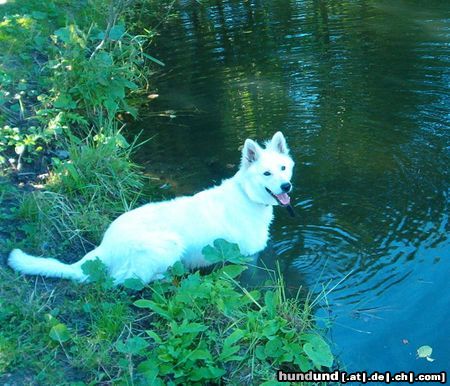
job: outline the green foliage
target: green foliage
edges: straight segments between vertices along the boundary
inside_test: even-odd
[[[50,189],[64,194],[70,197],[80,197],[87,201],[93,197],[101,195],[101,200],[106,200],[113,206],[119,204],[121,210],[126,209],[141,192],[144,186],[144,180],[139,167],[130,160],[130,156],[133,150],[133,146],[129,144],[119,132],[109,136],[97,135],[92,139],[82,141],[72,136],[68,146],[69,158],[65,162],[53,157],[54,168],[48,183]]]
[[[202,253],[207,261],[211,263],[223,263],[227,262],[239,264],[248,261],[249,259],[242,256],[240,252],[237,244],[230,243],[223,239],[218,239],[214,241],[213,246],[209,245],[203,248]]]
[[[18,211],[18,217],[26,222],[21,228],[29,239],[29,245],[39,249],[43,241],[56,245],[67,247],[67,242],[80,247],[86,242],[97,244],[106,228],[115,217],[131,208],[136,204],[145,185],[145,179],[139,168],[129,158],[134,146],[128,144],[120,133],[110,136],[99,135],[91,140],[81,141],[72,135],[68,148],[70,159],[63,161],[53,158],[54,167],[49,176],[47,185],[48,191],[38,191],[25,195]]]
[[[148,310],[153,316],[150,324],[144,328],[151,348],[145,347],[142,335],[139,340],[142,344],[132,354],[143,359],[136,369],[144,382],[156,384],[186,384],[224,381],[234,384],[241,383],[243,379],[252,379],[255,384],[272,377],[278,367],[306,370],[332,366],[333,360],[328,344],[318,335],[311,333],[311,325],[307,308],[292,307],[295,300],[285,300],[281,284],[271,283],[272,289],[264,291],[264,295],[259,291],[247,292],[233,279],[247,267],[237,264],[221,266],[209,275],[201,276],[198,272],[180,277],[172,272],[167,281],[155,283],[152,287],[152,297],[135,300],[134,305],[140,309]],[[211,257],[221,262],[227,261],[226,251],[230,251],[230,259],[234,262],[243,260],[235,246],[223,240],[216,240],[215,245],[204,248],[205,257]],[[297,311],[297,315],[288,314]]]
[[[22,159],[29,163],[32,161],[32,157],[38,155],[43,149],[40,143],[45,143],[45,139],[42,133],[34,126],[29,127],[26,132],[20,130],[16,127],[11,127],[5,124],[0,130],[0,164],[4,164],[6,161],[6,154],[9,149],[13,149],[15,154],[20,157],[18,163],[20,163],[24,154],[26,156]]]
[[[331,367],[333,363],[333,356],[329,347],[327,343],[318,335],[307,334],[309,335],[305,335],[305,343],[303,347],[306,354],[317,368],[323,367]]]
[[[3,14],[3,20],[0,24],[0,41],[8,48],[0,53],[1,64],[0,69],[0,109],[6,117],[0,125],[6,125],[0,132],[0,164],[8,158],[18,159],[16,167],[21,168],[22,155],[26,155],[25,160],[30,162],[38,159],[43,149],[54,146],[56,140],[63,141],[72,133],[84,136],[88,133],[106,131],[111,133],[117,123],[117,112],[128,113],[135,117],[137,110],[127,102],[128,95],[148,87],[149,63],[163,64],[142,50],[153,34],[149,31],[138,35],[129,34],[124,23],[125,10],[123,1],[112,2],[110,8],[107,2],[96,0],[90,2],[89,7],[60,0],[48,2],[44,5],[33,0],[25,3],[3,5],[0,10]]]
[[[96,259],[85,262],[81,267],[84,274],[88,276],[88,281],[92,283],[96,283],[97,286],[101,286],[102,289],[107,290],[113,288],[113,281],[111,277],[109,277],[106,266],[97,258]]]
[[[259,384],[272,380],[277,369],[296,370],[322,369],[333,366],[333,359],[328,345],[315,330],[308,302],[286,298],[281,283],[268,283],[267,289],[256,291],[245,291],[232,277],[247,268],[240,264],[219,265],[211,274],[202,275],[198,272],[187,274],[180,264],[176,264],[164,279],[145,286],[133,280],[128,282],[126,287],[113,287],[104,265],[97,259],[85,263],[82,268],[89,277],[87,283],[81,284],[59,281],[52,287],[45,283],[38,285],[31,278],[32,286],[4,268],[0,268],[0,291],[6,295],[0,298],[0,322],[4,327],[0,336],[0,347],[6,355],[0,357],[0,364],[6,374],[12,371],[31,374],[33,381],[45,384],[58,384],[68,382],[169,385],[218,383],[235,384]],[[143,289],[142,293],[132,295],[126,288]],[[221,241],[215,244],[233,250],[233,246]]]
[[[132,355],[141,353],[141,352],[149,346],[149,343],[144,339],[138,336],[135,337],[126,339],[126,342],[121,341],[117,342],[116,346],[117,350],[119,353],[130,354]]]
[[[51,253],[61,253],[66,247],[81,247],[86,243],[99,241],[100,237],[111,220],[107,213],[98,212],[97,202],[92,199],[88,203],[78,199],[69,200],[64,194],[47,191],[37,191],[24,196],[17,213],[17,219],[24,222],[20,227],[26,237],[27,247],[41,252],[50,253],[43,247],[48,246],[60,247]]]
[[[110,288],[106,291],[101,281],[94,281],[90,284],[79,285],[75,283],[60,281],[55,284],[35,281],[31,278],[31,283],[17,278],[15,274],[1,266],[0,271],[0,322],[3,326],[0,335],[0,382],[7,383],[14,379],[16,384],[65,384],[80,381],[95,384],[110,380],[110,376],[120,379],[123,369],[117,366],[121,354],[115,354],[115,343],[120,337],[126,327],[132,323],[133,318],[137,319],[140,315],[134,315],[128,295],[119,289]]]
[[[144,57],[142,53],[142,45],[146,40],[145,36],[132,36],[127,33],[123,24],[119,24],[112,27],[107,34],[95,27],[90,29],[86,34],[75,25],[70,25],[55,31],[53,37],[56,53],[47,66],[52,80],[51,101],[55,110],[82,111],[92,118],[104,110],[107,117],[112,120],[118,111],[125,111],[135,115],[136,111],[127,104],[125,98],[127,93],[138,89],[145,81]]]
[[[58,323],[52,327],[49,333],[50,338],[60,343],[62,343],[68,341],[71,337],[66,325],[62,323]]]
[[[136,291],[141,291],[145,286],[141,280],[137,278],[129,278],[124,281],[123,286],[128,289]]]

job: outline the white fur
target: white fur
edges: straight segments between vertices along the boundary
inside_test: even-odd
[[[81,281],[86,279],[80,266],[85,262],[98,257],[108,268],[109,274],[114,278],[115,284],[119,284],[128,278],[138,277],[145,283],[160,278],[165,271],[179,259],[188,267],[192,268],[208,265],[201,253],[202,248],[219,238],[238,244],[243,255],[252,255],[264,249],[269,237],[269,227],[273,218],[273,206],[279,203],[267,192],[266,187],[276,194],[282,193],[280,185],[291,180],[294,163],[290,157],[284,136],[281,132],[277,132],[264,149],[252,140],[247,139],[244,145],[240,170],[232,178],[223,181],[221,185],[209,189],[188,197],[180,197],[170,201],[151,203],[125,213],[112,222],[106,232],[100,245],[77,262],[70,265],[62,263],[54,259],[29,256],[17,248],[10,253],[8,262],[11,267],[21,273],[66,278]],[[267,171],[271,172],[270,177],[263,174]]]

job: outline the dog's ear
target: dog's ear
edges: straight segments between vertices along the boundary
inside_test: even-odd
[[[267,147],[278,152],[282,154],[286,154],[286,156],[289,152],[289,149],[287,145],[286,140],[282,132],[278,131],[274,135],[272,139],[268,142]]]
[[[248,167],[259,158],[261,150],[262,150],[260,146],[254,141],[250,139],[246,139],[246,140],[243,147],[242,154],[242,159],[241,163],[242,167]]]

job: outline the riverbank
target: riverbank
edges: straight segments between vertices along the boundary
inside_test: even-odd
[[[3,5],[0,38],[6,49],[2,50],[0,159],[2,167],[0,186],[1,253],[3,260],[14,246],[34,254],[57,257],[66,262],[73,262],[99,242],[106,227],[119,214],[147,201],[168,198],[132,160],[132,153],[139,143],[127,137],[122,125],[138,116],[137,104],[130,103],[152,92],[151,81],[152,68],[164,65],[145,51],[155,32],[139,24],[157,4],[146,0],[130,8],[131,2],[115,1],[112,6],[102,1],[94,1],[89,8],[58,1],[44,3],[32,2]],[[83,285],[38,277],[20,277],[3,264],[0,268],[0,381],[4,384],[172,384],[215,383],[272,384],[277,368],[305,370],[332,366],[333,358],[326,342],[315,332],[310,300],[287,299],[282,280],[276,275],[266,287],[248,292],[235,280],[246,267],[234,246],[219,241],[207,251],[213,257],[227,249],[226,259],[234,264],[224,266],[225,260],[210,274],[187,273],[177,264],[165,280],[145,286],[131,280],[122,288],[114,288],[100,263],[87,266],[92,283]],[[167,16],[170,5],[159,5],[158,12]]]

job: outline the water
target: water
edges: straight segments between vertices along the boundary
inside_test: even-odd
[[[277,209],[271,244],[261,258],[271,268],[278,259],[289,288],[305,287],[317,293],[335,286],[317,312],[319,317],[330,318],[333,349],[349,370],[438,372],[450,369],[450,313],[448,199],[450,92],[450,3],[446,1],[300,1],[243,1],[179,2],[179,16],[164,26],[151,53],[167,64],[151,90],[161,96],[149,103],[140,126],[146,139],[155,136],[138,155],[153,174],[159,174],[181,194],[196,192],[234,174],[239,161],[239,147],[247,137],[265,139],[278,130],[284,131],[296,162],[293,199],[298,215],[292,220],[282,208]],[[416,358],[416,349],[423,345],[431,345],[435,362]]]

